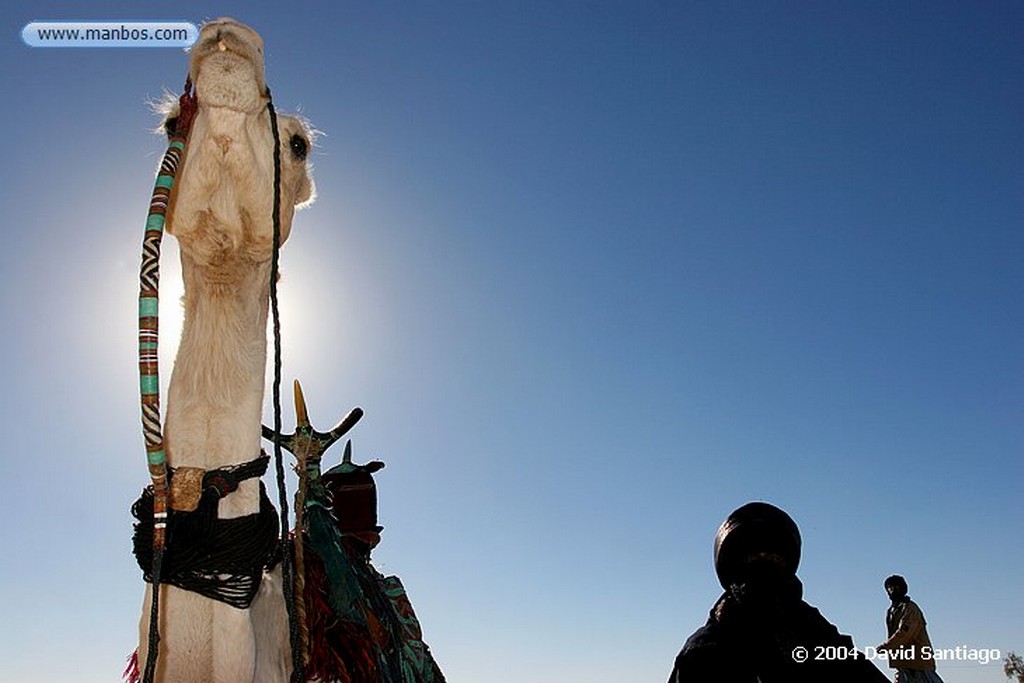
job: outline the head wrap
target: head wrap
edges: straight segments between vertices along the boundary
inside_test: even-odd
[[[721,584],[725,589],[738,580],[751,562],[761,561],[775,563],[784,573],[795,577],[800,558],[801,540],[798,526],[786,512],[766,502],[751,502],[739,508],[729,515],[717,532],[714,545],[714,565]]]

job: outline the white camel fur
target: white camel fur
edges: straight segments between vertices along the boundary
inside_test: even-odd
[[[266,344],[273,237],[273,141],[264,76],[262,39],[255,31],[228,18],[204,24],[189,61],[198,104],[185,161],[179,172],[168,218],[168,231],[179,241],[184,287],[184,325],[169,387],[164,437],[170,466],[212,469],[250,461],[259,455],[267,351]],[[251,608],[241,609],[162,583],[159,628],[161,637],[156,680],[168,683],[270,683],[289,680],[291,665],[280,569],[266,574]],[[281,190],[280,232],[282,243],[290,233],[294,209],[312,199],[313,188],[305,159],[311,136],[298,119],[281,116],[278,121],[281,145]],[[219,502],[218,518],[232,518],[255,513],[259,508],[259,481],[252,477]],[[151,585],[147,585],[140,628],[139,665],[146,663]]]

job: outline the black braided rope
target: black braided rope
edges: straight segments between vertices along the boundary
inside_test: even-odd
[[[151,575],[152,593],[150,612],[150,620],[148,635],[147,655],[143,673],[143,683],[153,683],[159,650],[160,637],[158,625],[159,613],[159,598],[160,586],[163,579],[163,573],[162,569],[164,549],[153,551],[150,545],[152,561]]]
[[[281,241],[281,224],[280,220],[281,194],[280,190],[281,174],[280,139],[276,113],[268,86],[266,92],[274,144],[273,249],[272,254],[270,292],[273,326],[274,352],[273,404],[274,420],[274,457],[278,488],[281,526],[282,575],[283,589],[289,622],[289,630],[292,659],[292,681],[301,683],[305,680],[303,651],[295,602],[294,557],[289,532],[288,503],[281,440],[282,421],[281,416],[281,337],[277,287]]]
[[[277,528],[278,516],[260,481],[260,508],[258,512],[240,517],[221,519],[217,515],[221,492],[215,487],[208,488],[204,493],[197,509],[191,512],[171,511],[168,518],[167,548],[158,559],[151,552],[153,533],[153,486],[148,486],[130,510],[137,521],[133,538],[133,552],[146,581],[154,584],[156,572],[161,571],[160,581],[240,609],[248,608],[260,588],[264,570],[272,568],[279,561]]]

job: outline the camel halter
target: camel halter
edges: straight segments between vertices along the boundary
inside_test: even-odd
[[[148,466],[153,486],[153,537],[152,594],[147,658],[142,679],[144,683],[153,682],[159,648],[159,588],[166,541],[169,473],[160,417],[160,387],[158,361],[159,263],[161,243],[176,175],[185,157],[189,133],[198,107],[190,76],[180,97],[178,120],[158,172],[145,225],[140,273],[138,353],[142,423]],[[273,324],[274,348],[273,408],[274,416],[274,455],[280,507],[283,589],[289,619],[294,681],[304,681],[304,663],[295,603],[293,572],[294,557],[288,541],[289,529],[287,497],[281,439],[281,341],[277,286],[281,237],[280,212],[280,193],[281,173],[280,140],[276,114],[268,86],[266,94],[274,146],[273,219],[273,245],[270,280],[270,295]]]

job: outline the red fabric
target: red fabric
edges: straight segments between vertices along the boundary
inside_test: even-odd
[[[179,99],[179,108],[178,121],[176,127],[176,137],[180,137],[187,140],[188,136],[197,108],[197,101],[193,92],[191,79],[187,78],[184,88],[184,92]]]
[[[308,544],[304,552],[305,572],[305,586],[304,591],[306,618],[310,648],[308,661],[305,668],[306,680],[334,681],[338,683],[362,683],[379,680],[372,636],[358,625],[340,621],[335,616],[329,602],[330,587],[323,563]]]
[[[138,650],[136,650],[128,658],[126,668],[123,673],[122,676],[126,683],[139,683],[141,679],[138,658]]]

